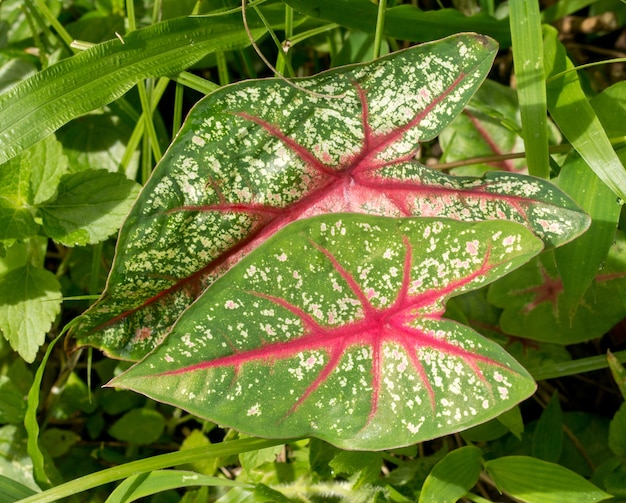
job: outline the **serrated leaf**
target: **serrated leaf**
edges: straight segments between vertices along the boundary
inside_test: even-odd
[[[0,241],[4,241],[9,246],[18,240],[23,240],[33,236],[37,233],[38,227],[34,219],[33,213],[30,207],[31,199],[30,177],[31,173],[28,165],[22,163],[24,155],[8,163],[2,165],[0,171],[0,186],[2,190],[0,194]]]
[[[59,282],[52,272],[27,264],[11,270],[0,276],[0,330],[13,349],[18,352],[23,359],[30,363],[34,360],[39,348],[44,342],[45,336],[59,312],[62,298]]]
[[[462,108],[487,73],[496,49],[494,41],[478,35],[464,34],[392,54],[369,64],[336,69],[296,83],[303,91],[276,79],[244,82],[222,88],[198,103],[140,195],[119,236],[118,251],[104,295],[85,315],[74,332],[79,345],[94,345],[117,357],[138,360],[157,344],[178,317],[206,287],[243,256],[280,229],[300,218],[330,212],[354,212],[393,216],[443,216],[461,220],[510,219],[527,224],[551,246],[566,242],[588,227],[588,217],[547,181],[506,173],[488,173],[484,179],[452,177],[430,169],[412,160],[422,141],[434,138]],[[336,98],[319,97],[330,94]]]
[[[528,373],[498,346],[458,323],[442,318],[445,299],[454,294],[477,288],[519,266],[542,249],[542,242],[520,224],[504,221],[466,223],[445,219],[394,219],[354,214],[320,216],[297,221],[268,240],[226,273],[181,316],[164,342],[141,362],[110,382],[114,386],[133,389],[160,401],[174,404],[198,415],[254,435],[282,438],[314,436],[347,449],[379,450],[403,446],[464,429],[494,417],[530,395],[536,387]]]
[[[353,474],[358,476],[350,477],[354,484],[354,489],[358,489],[366,485],[376,484],[379,479],[383,460],[381,452],[369,452],[341,451],[330,461],[329,465],[334,472],[335,477],[341,474],[352,476]]]
[[[626,315],[626,270],[623,265],[626,252],[626,241],[620,232],[610,251],[603,266],[596,276],[594,285],[586,293],[578,306],[574,316],[570,318],[570,310],[563,293],[563,284],[558,273],[553,251],[544,253],[510,275],[489,286],[488,300],[496,306],[504,309],[500,320],[501,328],[505,333],[534,340],[564,344],[570,344],[593,339],[605,333]],[[616,303],[616,298],[623,300]]]
[[[485,462],[485,467],[488,473],[501,491],[505,492],[517,499],[526,503],[561,503],[566,501],[573,503],[593,503],[612,497],[576,473],[556,464],[525,456],[508,456]]]
[[[68,169],[68,161],[66,157],[63,153],[63,148],[60,142],[52,135],[35,145],[24,153],[25,161],[30,169],[31,173],[30,177],[31,191],[30,203],[37,205],[51,198],[55,193],[62,175],[66,173]]]
[[[54,200],[39,206],[45,232],[54,240],[68,246],[94,244],[107,238],[117,231],[139,192],[139,185],[118,173],[111,173],[105,170],[88,170],[63,176],[59,185],[57,195]]]
[[[89,169],[105,169],[112,172],[119,172],[128,142],[133,130],[134,124],[130,117],[122,114],[118,115],[106,106],[105,109],[79,117],[62,127],[56,134],[63,147],[73,172]],[[129,178],[134,179],[138,168],[139,152],[137,151],[126,169],[126,173]]]

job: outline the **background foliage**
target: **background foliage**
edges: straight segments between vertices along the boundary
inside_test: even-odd
[[[0,3],[0,236],[0,492],[0,501],[131,501],[142,496],[156,502],[245,501],[503,501],[595,501],[626,498],[626,437],[624,341],[626,251],[620,221],[626,189],[624,169],[625,105],[624,66],[626,6],[617,0],[419,2],[352,0],[266,0],[248,5],[249,34],[244,28],[238,1],[4,0]],[[50,342],[79,316],[102,291],[113,259],[116,232],[192,106],[205,94],[237,81],[274,75],[251,45],[251,36],[281,75],[307,76],[345,64],[368,62],[379,55],[467,30],[493,37],[501,46],[490,74],[465,111],[435,139],[422,144],[418,160],[455,175],[481,175],[493,169],[548,178],[591,216],[591,227],[583,236],[556,250],[550,249],[490,286],[448,301],[446,314],[504,346],[538,381],[538,391],[527,401],[489,422],[457,434],[391,451],[363,452],[345,451],[315,438],[287,442],[252,438],[131,392],[100,387],[130,366],[89,349],[70,352]]]

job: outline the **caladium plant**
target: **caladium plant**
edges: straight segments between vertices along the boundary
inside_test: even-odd
[[[112,381],[113,385],[131,389],[255,435],[277,437],[316,436],[346,449],[389,449],[444,435],[490,419],[528,397],[536,387],[527,371],[499,346],[463,325],[442,318],[445,299],[452,294],[478,288],[523,263],[543,249],[543,243],[526,228],[514,222],[481,222],[472,224],[445,219],[423,218],[394,219],[356,214],[338,214],[299,220],[265,242],[216,281],[179,319],[163,343],[139,364]]]
[[[483,178],[453,177],[430,169],[414,160],[421,142],[433,139],[460,112],[486,76],[496,51],[496,43],[483,35],[463,34],[395,53],[368,64],[339,68],[293,83],[272,79],[243,82],[222,88],[198,103],[144,188],[120,233],[114,262],[104,294],[73,329],[78,345],[95,345],[113,356],[141,361],[111,384],[130,388],[252,434],[284,438],[309,434],[352,449],[386,449],[460,430],[493,417],[531,394],[535,386],[528,373],[499,347],[464,326],[442,318],[447,297],[485,285],[527,261],[545,246],[552,247],[573,239],[589,225],[588,217],[566,196],[547,181],[509,173],[490,172]]]
[[[136,361],[156,346],[179,316],[217,277],[278,230],[299,219],[317,214],[347,211],[397,217],[416,215],[444,217],[467,221],[504,218],[526,224],[551,247],[571,240],[588,226],[588,218],[571,200],[547,181],[507,173],[491,172],[484,178],[452,177],[425,167],[414,160],[421,142],[433,139],[459,113],[485,78],[498,47],[490,38],[474,34],[463,34],[397,52],[373,62],[334,69],[311,78],[297,80],[297,87],[278,79],[247,81],[227,86],[199,101],[143,190],[120,232],[116,256],[105,291],[73,331],[78,344],[96,346],[112,356]]]

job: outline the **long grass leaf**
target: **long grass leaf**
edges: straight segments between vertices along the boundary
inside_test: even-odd
[[[518,97],[520,109],[523,135],[529,174],[545,178],[549,178],[549,161],[546,93],[543,60],[542,34],[539,4],[537,0],[510,0],[510,24],[511,28],[513,57],[518,90]]]
[[[178,18],[132,32],[120,40],[116,39],[96,45],[85,51],[52,66],[19,84],[0,97],[0,164],[41,140],[72,119],[111,102],[125,93],[136,83],[145,78],[167,76],[177,74],[211,52],[241,48],[249,45],[249,39],[242,25],[239,13],[224,15]],[[253,37],[261,36],[265,30],[258,20],[251,19],[250,23]]]
[[[53,348],[64,333],[64,331],[49,344],[46,352],[35,374],[33,383],[28,394],[28,402],[27,409],[24,420],[24,424],[28,435],[27,442],[27,451],[33,463],[33,476],[35,481],[41,488],[46,489],[51,487],[52,483],[45,470],[44,465],[44,457],[39,446],[39,425],[37,419],[37,411],[39,404],[39,396],[41,384],[46,365]]]
[[[588,165],[605,184],[622,200],[626,200],[626,172],[597,116],[585,95],[576,72],[561,73],[574,67],[572,63],[567,57],[564,47],[558,40],[558,33],[553,27],[547,26],[544,29],[544,45],[547,79],[547,96],[548,108],[552,117],[565,136]]]

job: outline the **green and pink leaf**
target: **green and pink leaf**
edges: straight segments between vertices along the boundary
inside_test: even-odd
[[[282,438],[316,436],[343,448],[373,450],[395,448],[457,431],[491,419],[530,395],[536,385],[525,369],[498,346],[467,327],[443,318],[445,300],[455,294],[479,288],[526,262],[543,249],[543,242],[520,224],[504,221],[469,223],[430,218],[389,218],[356,214],[338,214],[299,220],[268,239],[221,277],[184,312],[161,345],[135,366],[112,381],[112,385],[132,389],[216,422],[256,435]]]
[[[489,287],[488,298],[489,302],[503,309],[500,321],[501,328],[505,333],[539,341],[559,343],[565,345],[586,341],[602,336],[626,316],[626,273],[623,265],[626,258],[626,238],[619,232],[607,256],[601,270],[598,270],[593,285],[585,292],[573,316],[559,275],[553,251],[549,251],[532,260],[523,267],[495,283]],[[616,302],[616,298],[623,301]]]
[[[334,69],[312,78],[296,80],[299,89],[277,79],[250,81],[227,86],[209,95],[196,106],[139,197],[120,234],[117,253],[105,292],[100,300],[83,316],[81,324],[74,332],[78,345],[93,345],[116,357],[138,360],[156,346],[179,317],[205,289],[240,260],[280,230],[300,219],[326,213],[350,212],[395,217],[432,216],[468,221],[506,219],[527,225],[551,247],[569,241],[586,229],[589,218],[566,196],[547,181],[506,173],[488,173],[484,179],[449,176],[429,169],[414,160],[421,142],[433,139],[462,109],[486,76],[496,51],[496,43],[484,36],[463,34],[395,53],[368,64]]]

